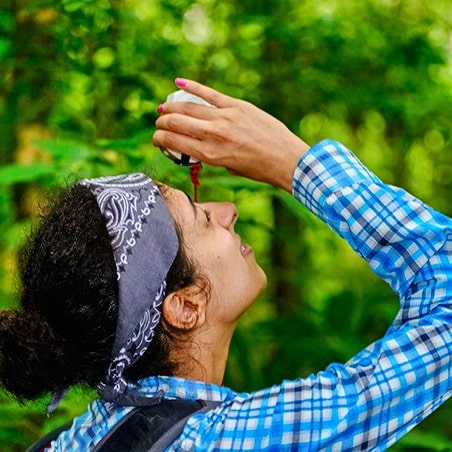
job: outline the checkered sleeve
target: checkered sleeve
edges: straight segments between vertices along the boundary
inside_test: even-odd
[[[322,374],[312,380],[313,388],[327,375],[334,376],[325,388],[330,392],[334,380],[335,389],[343,391],[342,401],[337,407],[341,411],[335,435],[340,448],[359,450],[379,449],[390,445],[423,419],[450,396],[452,384],[452,309],[452,220],[430,208],[402,189],[385,185],[373,174],[344,146],[331,140],[325,140],[313,147],[301,161],[295,172],[293,186],[294,196],[341,236],[364,258],[375,273],[390,284],[400,298],[400,311],[385,336],[361,352],[346,365],[332,365]],[[312,398],[312,409],[321,419],[326,400],[329,407],[333,406],[330,394],[326,399],[318,392],[318,399]],[[322,408],[314,408],[315,402]]]
[[[295,196],[342,237],[366,260],[373,271],[390,284],[400,297],[400,311],[384,337],[374,342],[345,364],[331,364],[322,372],[249,394],[238,395],[211,412],[191,418],[174,450],[215,450],[242,451],[246,450],[359,451],[381,451],[390,446],[450,397],[452,385],[452,287],[452,221],[424,204],[403,190],[386,185],[362,165],[353,154],[337,142],[325,140],[312,148],[300,161],[294,175],[293,190]]]

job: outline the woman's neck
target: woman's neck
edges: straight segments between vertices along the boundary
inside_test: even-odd
[[[212,328],[198,334],[194,334],[190,342],[190,346],[178,352],[179,356],[177,360],[181,364],[175,376],[220,385],[223,383],[225,370],[229,351],[230,344],[235,327],[224,331],[219,331]]]

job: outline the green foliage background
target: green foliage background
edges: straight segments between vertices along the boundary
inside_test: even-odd
[[[386,182],[401,185],[437,209],[452,215],[451,120],[452,116],[451,11],[448,0],[198,0],[3,0],[0,7],[0,296],[0,307],[9,308],[17,305],[16,253],[36,217],[38,207],[51,187],[79,178],[154,168],[158,175],[176,186],[191,190],[187,172],[165,159],[151,144],[157,107],[175,87],[172,80],[177,76],[194,78],[234,96],[246,98],[284,121],[289,127],[311,144],[327,136],[341,141],[349,147]],[[266,292],[244,318],[233,341],[225,383],[238,390],[252,390],[318,371],[333,361],[343,361],[384,333],[397,311],[397,299],[340,240],[288,196],[263,185],[231,177],[222,169],[205,168],[201,176],[201,200],[229,199],[237,203],[241,213],[239,233],[252,244],[271,281]],[[45,399],[22,407],[0,392],[0,450],[21,450],[45,432],[83,411],[94,393],[77,387],[49,419],[44,414]],[[452,451],[452,406],[450,401],[390,450],[399,451]]]

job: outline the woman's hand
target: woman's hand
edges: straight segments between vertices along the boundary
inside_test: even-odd
[[[292,179],[295,168],[302,155],[308,150],[309,146],[294,134],[281,122],[253,105],[247,102],[230,97],[194,81],[176,78],[176,86],[200,97],[218,108],[213,108],[187,102],[167,102],[159,107],[160,116],[156,123],[157,129],[153,138],[154,145],[161,146],[192,156],[198,160],[213,165],[226,167],[231,173],[278,186],[291,193]]]

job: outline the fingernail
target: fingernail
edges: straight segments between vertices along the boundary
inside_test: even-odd
[[[186,87],[188,83],[188,81],[182,78],[176,78],[175,80],[175,84],[180,87]]]
[[[160,104],[157,109],[157,110],[160,115],[163,111],[163,104]]]

